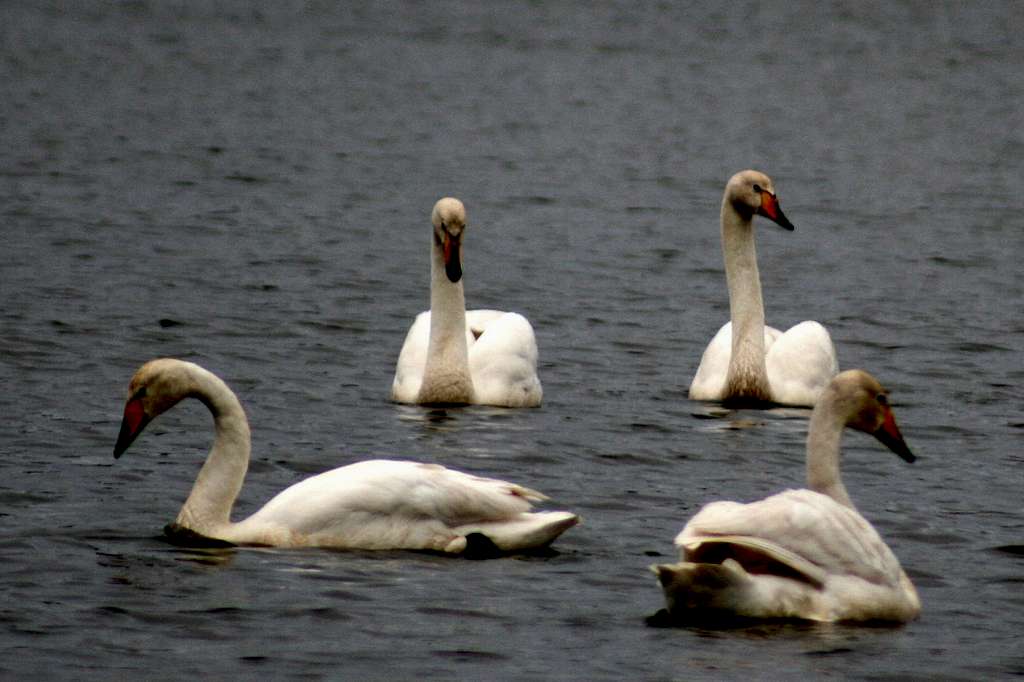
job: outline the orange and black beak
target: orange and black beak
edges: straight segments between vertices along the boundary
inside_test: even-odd
[[[914,462],[916,458],[909,448],[906,444],[898,427],[891,409],[885,405],[885,414],[883,422],[873,433],[876,439],[885,445],[892,451],[903,459],[908,462]]]
[[[446,274],[450,282],[457,283],[462,278],[461,253],[461,236],[452,236],[445,230],[442,239],[442,251]]]
[[[775,194],[765,190],[761,190],[760,194],[761,198],[761,205],[757,212],[758,214],[768,218],[786,230],[793,231],[795,228],[782,211]]]
[[[141,396],[135,396],[126,403],[123,417],[118,437],[114,449],[114,457],[118,458],[123,454],[136,438],[144,429],[151,419],[146,413],[143,405]]]

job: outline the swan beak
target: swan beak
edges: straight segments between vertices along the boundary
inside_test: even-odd
[[[462,275],[460,237],[450,235],[446,232],[444,235],[442,243],[442,250],[446,274],[450,282],[456,283],[461,279]]]
[[[884,419],[881,425],[873,434],[878,440],[903,459],[908,462],[914,462],[916,458],[909,448],[906,444],[898,427],[891,409],[886,406]]]
[[[133,398],[126,403],[123,417],[117,441],[114,448],[114,457],[118,458],[123,454],[136,438],[144,429],[151,419],[146,413],[140,398]]]
[[[786,230],[793,231],[794,227],[782,211],[776,196],[768,191],[761,191],[761,205],[757,213],[768,218]]]

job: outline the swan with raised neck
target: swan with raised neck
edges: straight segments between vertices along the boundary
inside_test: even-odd
[[[435,404],[471,404],[475,402],[475,392],[469,369],[469,361],[464,287],[462,279],[462,238],[466,224],[465,208],[460,200],[452,198],[443,198],[436,203],[432,212],[431,285],[430,289],[431,319],[426,361],[416,402]]]
[[[850,370],[837,375],[824,390],[810,418],[806,452],[807,489],[789,490],[750,504],[726,501],[707,504],[689,521],[674,542],[681,552],[681,563],[652,566],[662,586],[670,612],[683,619],[712,617],[773,618],[799,618],[822,621],[909,621],[921,611],[917,592],[896,557],[871,525],[855,508],[840,476],[840,438],[846,426],[872,435],[907,462],[915,461],[897,426],[884,387],[866,371]]]
[[[531,503],[547,498],[534,490],[500,480],[475,476],[432,464],[392,460],[368,460],[334,469],[300,481],[281,492],[255,513],[240,522],[231,522],[231,511],[241,489],[250,459],[250,430],[243,408],[234,393],[221,379],[196,364],[166,357],[145,363],[132,377],[114,455],[119,458],[153,419],[186,398],[196,398],[208,407],[214,419],[214,443],[179,514],[166,531],[173,537],[247,545],[365,549],[422,549],[461,554],[469,546],[471,537],[482,536],[499,551],[516,551],[546,546],[579,519],[569,512],[531,512]]]
[[[511,407],[532,407],[540,405],[543,393],[536,369],[537,347],[532,325],[518,313],[489,310],[466,310],[462,264],[464,237],[467,223],[465,207],[457,198],[445,197],[436,202],[431,214],[431,237],[430,310],[418,315],[406,336],[397,364],[391,392],[392,399],[398,402],[438,405],[480,404]]]
[[[760,214],[790,232],[795,228],[781,209],[771,178],[759,171],[747,170],[736,174],[728,181],[723,195],[720,213],[721,240],[730,306],[730,322],[721,328],[706,349],[690,387],[690,398],[697,400],[715,400],[742,405],[784,404],[811,406],[828,381],[838,370],[834,347],[827,331],[817,322],[805,321],[784,333],[765,325],[765,313],[754,236],[754,216]]]

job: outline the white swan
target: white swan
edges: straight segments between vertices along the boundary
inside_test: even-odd
[[[435,204],[432,214],[431,310],[419,314],[408,332],[399,356],[392,387],[392,399],[398,402],[425,404],[477,404],[510,407],[535,407],[541,404],[542,388],[536,371],[537,347],[533,330],[526,318],[516,313],[487,310],[466,311],[461,267],[462,239],[466,225],[465,208],[457,198],[442,198]]]
[[[474,476],[435,465],[405,461],[371,460],[345,466],[303,480],[278,494],[253,515],[237,523],[230,521],[230,512],[242,486],[250,455],[250,431],[243,408],[231,389],[215,375],[193,363],[164,358],[147,362],[133,376],[114,455],[118,458],[152,419],[185,398],[194,396],[208,406],[214,417],[216,439],[190,493],[168,533],[190,535],[242,545],[363,549],[417,549],[461,553],[472,535],[486,537],[500,551],[515,551],[545,546],[578,521],[576,514],[558,511],[530,513],[531,502],[546,499],[540,493],[508,482]]]
[[[883,387],[871,375],[859,370],[847,370],[833,379],[812,412],[807,443],[807,476],[810,489],[790,490],[750,504],[722,501],[708,504],[692,518],[674,541],[681,551],[682,563],[653,566],[665,593],[669,612],[679,617],[732,616],[751,618],[796,618],[820,621],[909,621],[920,612],[919,596],[894,555],[872,526],[854,508],[840,478],[840,439],[845,425],[872,434],[908,462],[915,460],[898,430]]]
[[[748,170],[736,174],[727,182],[721,206],[721,237],[729,295],[731,320],[723,326],[707,346],[688,392],[691,399],[753,404],[766,403],[805,406],[814,405],[819,394],[838,370],[835,348],[827,331],[820,323],[812,321],[801,322],[785,332],[766,326],[752,221],[755,213],[766,217],[788,230],[795,229],[780,209],[770,177],[756,171]]]

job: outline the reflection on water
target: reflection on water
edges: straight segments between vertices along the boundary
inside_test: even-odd
[[[194,547],[186,548],[182,547],[175,550],[174,555],[177,561],[194,563],[196,564],[215,567],[229,567],[233,562],[238,550],[233,548],[204,548]]]
[[[862,643],[863,637],[870,636],[872,632],[884,633],[901,629],[903,625],[885,622],[829,623],[787,619],[760,621],[738,618],[726,618],[709,621],[706,617],[697,622],[685,622],[669,614],[667,610],[661,609],[646,619],[647,626],[658,628],[685,628],[699,637],[709,639],[728,639],[737,638],[751,640],[791,639],[804,644],[822,645],[829,648],[806,651],[810,655],[827,655],[853,651],[845,644]]]
[[[715,403],[692,403],[691,416],[701,421],[700,427],[709,431],[724,431],[762,428],[769,424],[775,429],[794,433],[801,432],[806,433],[807,423],[811,410],[806,408],[786,407],[779,406],[764,410],[730,409]]]
[[[424,427],[440,431],[450,430],[457,425],[460,411],[457,409],[435,408],[419,406],[401,405],[396,405],[395,410],[400,420],[412,423],[420,424]]]

